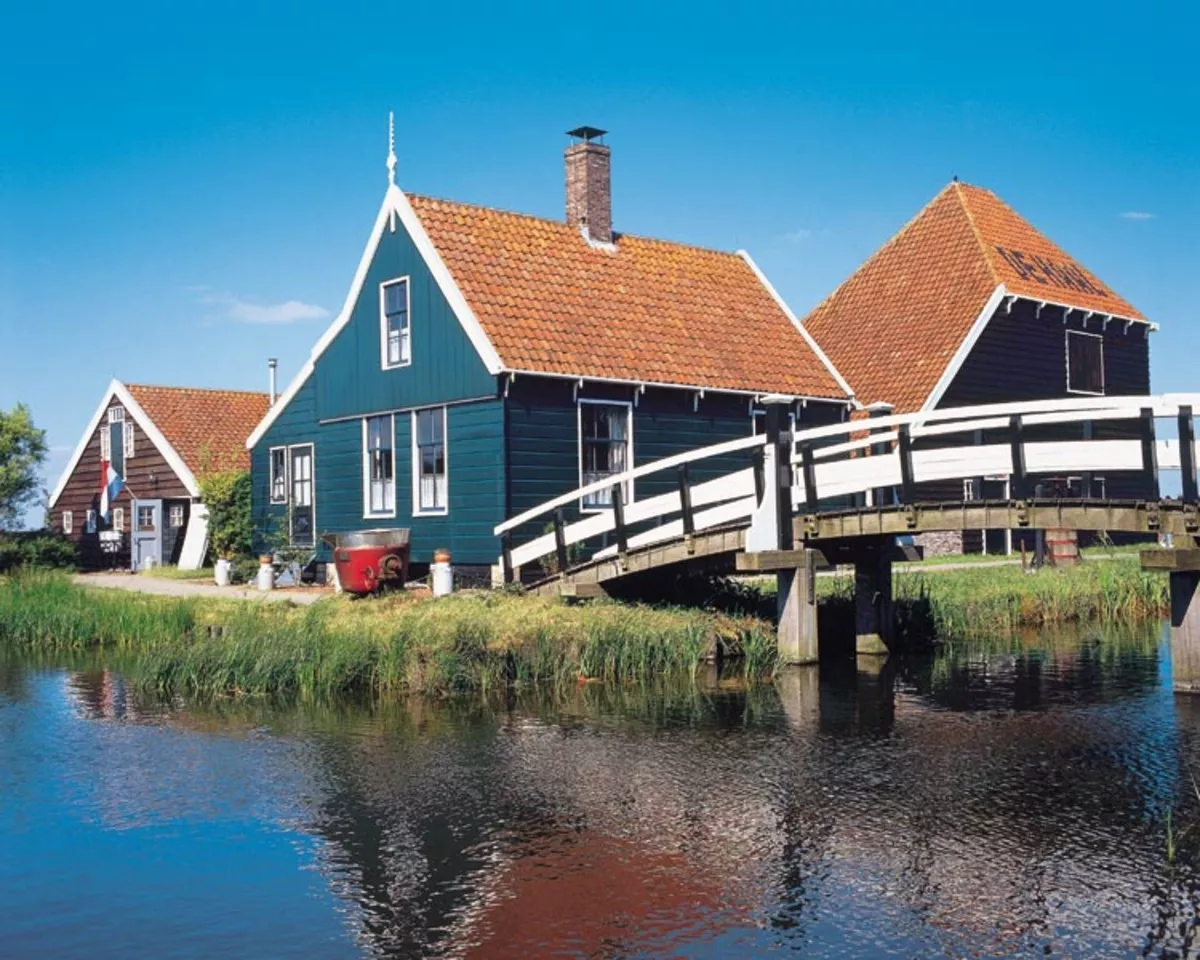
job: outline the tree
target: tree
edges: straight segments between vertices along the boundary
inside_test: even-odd
[[[205,475],[199,481],[201,499],[209,511],[208,528],[211,547],[218,557],[229,559],[250,554],[254,544],[254,530],[252,518],[251,477],[248,470],[229,470]]]
[[[12,529],[18,525],[26,507],[35,501],[39,494],[38,471],[45,459],[47,451],[45,432],[35,427],[28,408],[23,404],[17,404],[10,413],[0,409],[0,529]]]

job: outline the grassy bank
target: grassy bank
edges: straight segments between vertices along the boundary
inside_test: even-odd
[[[464,593],[435,601],[405,596],[363,601],[335,598],[302,608],[289,605],[171,598],[82,588],[53,573],[22,573],[0,584],[0,646],[46,651],[103,649],[130,665],[132,674],[152,690],[214,696],[243,694],[311,697],[358,693],[384,695],[409,690],[437,693],[485,689],[509,682],[574,682],[582,677],[610,680],[642,680],[679,670],[694,670],[715,647],[742,654],[747,673],[768,674],[774,667],[774,626],[761,620],[686,609],[662,609],[606,602],[574,607],[556,599],[493,593]]]

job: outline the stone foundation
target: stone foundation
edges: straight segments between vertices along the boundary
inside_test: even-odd
[[[924,548],[926,557],[953,555],[961,555],[963,551],[963,533],[959,531],[942,531],[925,533],[914,536],[914,543]]]

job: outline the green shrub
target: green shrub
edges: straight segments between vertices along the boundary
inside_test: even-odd
[[[199,480],[201,497],[209,512],[208,525],[211,548],[218,557],[228,558],[251,555],[254,543],[254,531],[252,515],[252,485],[249,470],[229,470],[207,474]]]
[[[50,531],[37,531],[25,533],[0,533],[0,573],[5,573],[19,567],[72,568],[76,562],[76,547],[71,541]]]

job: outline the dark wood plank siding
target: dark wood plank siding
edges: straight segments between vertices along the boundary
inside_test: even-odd
[[[125,459],[125,489],[113,502],[113,506],[124,508],[126,533],[120,554],[113,556],[100,551],[99,531],[111,528],[112,516],[108,525],[98,518],[97,529],[94,534],[85,534],[87,510],[99,510],[101,474],[101,431],[108,428],[107,413],[89,438],[84,452],[51,511],[52,528],[62,533],[64,511],[72,512],[72,533],[67,536],[77,545],[79,566],[84,569],[96,569],[115,565],[129,567],[129,531],[134,523],[132,500],[138,496],[145,499],[176,498],[190,500],[190,495],[178,477],[141,427],[134,421],[134,457]],[[109,406],[121,406],[118,400]],[[164,559],[169,555],[164,548]]]

